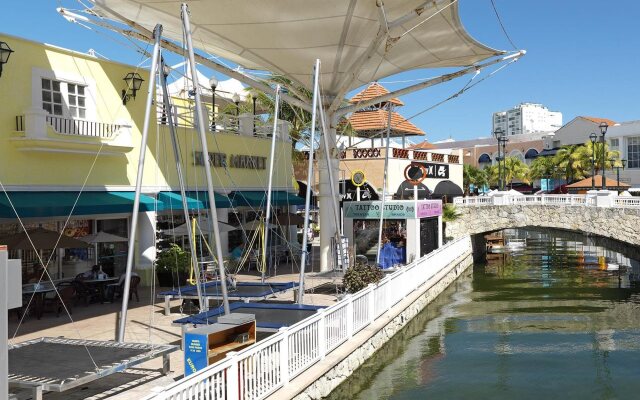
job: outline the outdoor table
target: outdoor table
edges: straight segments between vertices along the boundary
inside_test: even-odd
[[[110,277],[103,279],[85,279],[81,281],[84,283],[95,287],[98,289],[101,302],[105,301],[105,291],[107,284],[119,281],[119,277]]]
[[[34,302],[34,307],[37,319],[41,319],[43,312],[44,299],[46,294],[55,291],[55,287],[50,284],[35,284],[27,284],[22,286],[22,292],[23,296],[27,296],[31,297],[33,295]]]

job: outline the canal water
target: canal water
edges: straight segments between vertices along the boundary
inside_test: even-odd
[[[636,249],[626,249],[618,243],[601,245],[584,236],[564,232],[515,230],[505,232],[508,237],[525,239],[526,244],[519,248],[517,244],[508,252],[471,268],[369,360],[351,377],[331,394],[330,399],[582,399],[640,399],[640,289],[633,283],[640,271]]]

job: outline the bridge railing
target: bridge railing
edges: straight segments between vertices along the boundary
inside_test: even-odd
[[[640,207],[640,198],[636,197],[608,196],[608,200],[605,202],[599,199],[598,195],[580,195],[572,194],[558,195],[546,194],[544,195],[502,195],[492,196],[460,197],[454,198],[454,204],[461,206],[485,206],[516,205],[561,205],[584,206],[617,207]]]
[[[225,359],[166,387],[162,391],[149,396],[144,400],[228,399],[264,399],[298,375],[314,365],[360,331],[382,317],[384,313],[409,295],[457,258],[471,250],[470,236],[466,236],[453,241],[387,276],[378,283],[346,297],[337,303],[290,327],[282,329],[277,333],[239,352],[228,353]]]

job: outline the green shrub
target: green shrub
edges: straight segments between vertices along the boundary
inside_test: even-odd
[[[381,269],[376,266],[360,263],[359,263],[354,266],[347,269],[343,278],[343,283],[345,290],[349,293],[355,293],[364,288],[370,284],[379,282],[383,277],[384,275]]]
[[[161,272],[188,272],[191,261],[190,254],[173,242],[170,247],[160,252],[157,257],[156,262],[156,271]]]

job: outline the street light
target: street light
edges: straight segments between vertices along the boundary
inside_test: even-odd
[[[233,94],[232,99],[233,103],[235,103],[236,107],[236,114],[237,130],[239,133],[239,107],[240,97],[238,93],[237,92]]]
[[[508,140],[506,137],[504,130],[499,126],[494,132],[494,136],[498,142],[498,159],[497,157],[498,162],[499,182],[499,189],[501,192],[504,188],[503,177],[503,173],[501,165],[501,161],[505,161],[505,145]]]
[[[591,189],[595,191],[595,144],[597,140],[597,134],[593,131],[589,136],[590,140],[592,144],[592,156],[591,160],[592,166],[592,185]]]
[[[605,150],[606,145],[605,136],[608,128],[608,124],[605,122],[600,122],[599,127],[601,132],[602,150],[602,184],[601,186],[602,190],[606,190],[605,180],[606,180],[605,176],[606,172],[605,160],[606,148]]]
[[[252,105],[253,121],[253,133],[255,136],[256,132],[256,105],[257,95],[253,92],[251,92]]]
[[[218,84],[218,79],[214,76],[213,76],[209,79],[209,83],[212,93],[212,105],[211,130],[215,132],[216,131],[215,116],[215,91]]]
[[[13,53],[14,52],[9,46],[6,42],[0,41],[0,77],[2,73],[2,69],[3,65],[7,63],[12,52]]]
[[[614,159],[610,159],[611,165],[612,163],[612,168],[616,168],[617,178],[617,190],[621,189],[620,188],[620,168],[625,169],[626,160],[624,159],[618,160]],[[616,162],[619,161],[621,165],[617,165]]]

